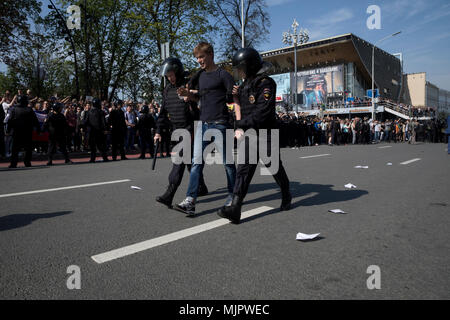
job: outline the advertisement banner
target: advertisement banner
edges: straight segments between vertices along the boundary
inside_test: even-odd
[[[277,86],[276,95],[276,101],[279,102],[283,101],[287,102],[290,94],[291,88],[291,86],[290,73],[286,73],[282,74],[272,75],[270,77],[275,81]]]
[[[343,73],[344,67],[343,65],[337,65],[328,67],[318,68],[302,71],[297,73],[297,87],[298,93],[303,94],[305,98],[304,105],[308,107],[314,105],[326,103],[327,94],[334,92],[342,92],[344,89]],[[296,81],[293,78],[292,81]]]

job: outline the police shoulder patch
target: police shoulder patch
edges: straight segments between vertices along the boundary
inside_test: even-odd
[[[264,98],[265,100],[269,100],[271,93],[271,89],[269,88],[264,88],[263,93]]]

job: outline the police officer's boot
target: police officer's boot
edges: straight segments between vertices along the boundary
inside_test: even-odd
[[[156,201],[161,203],[165,205],[169,208],[171,209],[172,208],[172,204],[173,198],[176,192],[177,188],[177,186],[173,184],[170,184],[167,189],[165,193],[161,196],[156,197]]]
[[[280,211],[286,211],[290,209],[291,207],[292,196],[290,192],[289,184],[290,184],[286,173],[284,168],[280,162],[279,171],[273,176],[275,180],[281,189],[282,196],[282,200],[280,208]]]
[[[280,211],[286,211],[291,209],[291,206],[292,196],[288,188],[286,191],[282,192],[282,200],[280,208]]]
[[[228,219],[233,223],[235,224],[239,224],[240,223],[241,213],[242,200],[239,196],[234,194],[231,206],[224,206],[220,209],[219,209],[217,213],[220,217]]]

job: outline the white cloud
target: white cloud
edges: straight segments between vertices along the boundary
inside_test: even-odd
[[[310,37],[312,40],[335,35],[342,30],[341,26],[346,26],[345,22],[351,20],[354,16],[353,12],[347,8],[342,8],[325,14],[317,18],[308,20],[307,23],[311,31],[310,33]]]
[[[382,17],[384,13],[388,16],[397,17],[403,17],[410,18],[425,10],[428,5],[427,1],[423,0],[396,0],[388,3],[382,6]]]
[[[266,3],[268,7],[276,6],[287,3],[294,1],[292,0],[266,0]]]
[[[343,22],[353,18],[353,14],[351,10],[346,8],[343,8],[336,11],[333,11],[322,16],[316,19],[312,19],[307,22],[309,22],[314,25],[318,26],[323,25],[331,25]]]

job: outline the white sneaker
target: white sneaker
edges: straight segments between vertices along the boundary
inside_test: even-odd
[[[226,200],[225,205],[226,206],[231,206],[233,198],[233,194],[229,194]]]

